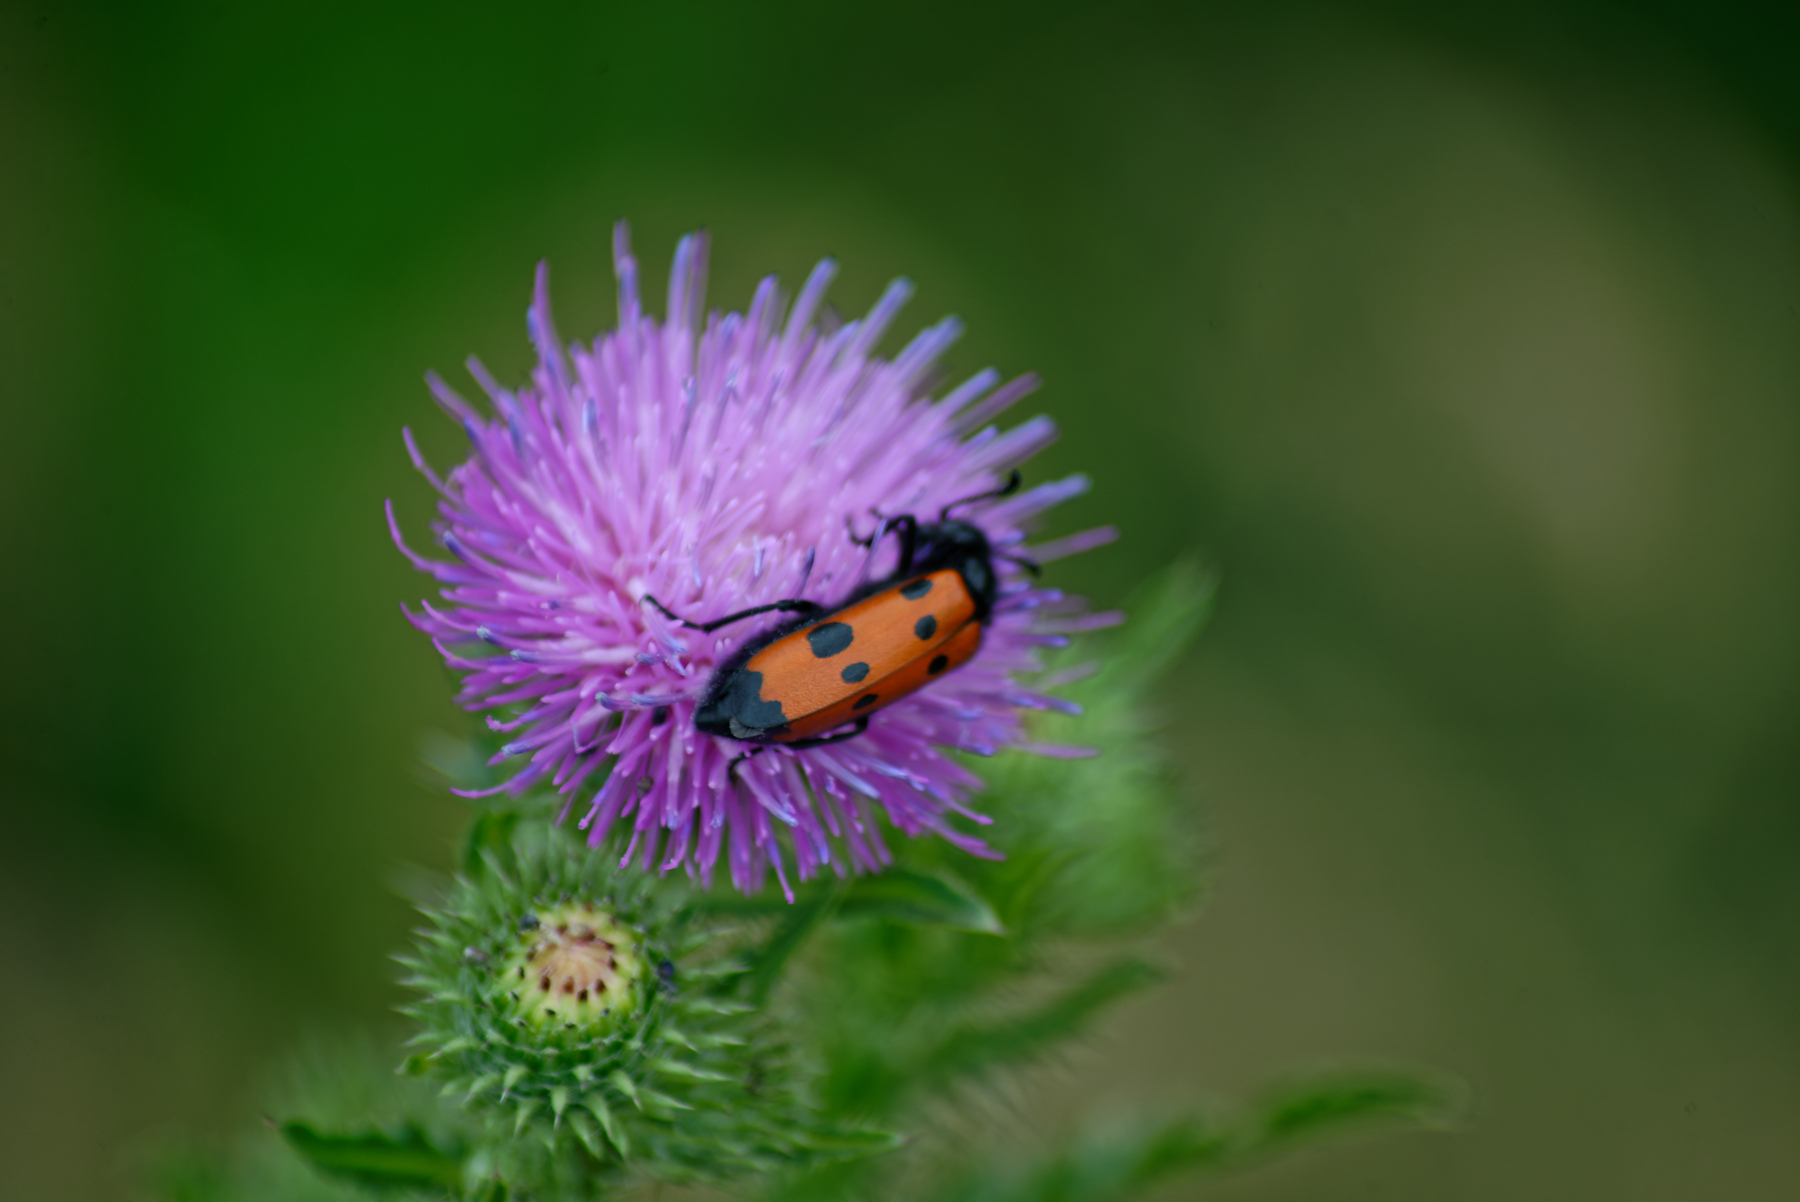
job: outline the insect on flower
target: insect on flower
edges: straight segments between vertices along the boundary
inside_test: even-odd
[[[708,633],[764,613],[786,612],[800,615],[747,641],[717,669],[695,713],[695,724],[702,732],[759,745],[778,743],[795,750],[841,742],[867,732],[872,715],[970,661],[980,648],[983,624],[990,620],[998,592],[993,549],[978,526],[949,517],[961,505],[1012,495],[1022,482],[1016,468],[1003,488],[945,506],[937,523],[923,526],[910,514],[888,519],[867,540],[854,540],[867,547],[889,531],[899,535],[898,561],[891,576],[860,588],[834,610],[803,598],[775,601],[701,624],[677,617],[649,595],[644,600],[684,626]],[[1038,565],[1020,556],[1003,556],[1035,573]]]
[[[1073,706],[1020,680],[1042,671],[1037,649],[1115,619],[1034,580],[1036,565],[1112,541],[1111,527],[1027,546],[1042,512],[1087,490],[1082,475],[1018,490],[1016,467],[1056,438],[1044,416],[1002,430],[993,422],[1037,383],[987,370],[934,398],[933,366],[961,331],[954,318],[925,329],[889,361],[873,352],[911,291],[896,280],[864,319],[829,328],[814,323],[835,265],[822,262],[790,305],[766,278],[743,313],[704,312],[705,235],[685,237],[676,250],[666,319],[646,315],[624,225],[615,232],[619,326],[587,344],[562,345],[552,324],[544,269],[528,317],[539,360],[526,387],[506,389],[472,359],[468,369],[493,401],[489,416],[431,375],[432,392],[470,438],[470,458],[439,478],[406,435],[414,463],[441,494],[434,534],[447,556],[435,561],[408,550],[389,509],[393,538],[443,593],[406,614],[464,677],[458,700],[508,738],[492,763],[518,766],[495,791],[559,790],[593,845],[627,827],[624,857],[664,872],[681,866],[705,878],[724,857],[735,885],[753,891],[771,868],[786,888],[789,856],[803,879],[824,868],[876,871],[890,860],[883,829],[940,836],[976,854],[991,854],[965,824],[986,822],[967,805],[981,782],[951,750],[987,756],[1009,746],[1056,756],[1084,751],[1030,742],[1021,712]]]

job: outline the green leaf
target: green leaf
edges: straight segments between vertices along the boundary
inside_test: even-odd
[[[1290,1150],[1309,1140],[1383,1121],[1439,1126],[1458,1111],[1460,1091],[1454,1084],[1423,1074],[1386,1070],[1378,1072],[1336,1073],[1292,1084],[1274,1092],[1264,1104],[1234,1118],[1185,1115],[1159,1122],[1091,1129],[1062,1145],[1068,1150],[1007,1170],[979,1165],[961,1182],[953,1182],[937,1193],[942,1202],[1124,1202],[1187,1172],[1235,1170]]]
[[[418,1128],[408,1125],[397,1136],[374,1132],[351,1135],[323,1134],[303,1122],[289,1121],[277,1127],[283,1139],[304,1159],[321,1173],[379,1190],[432,1189],[456,1192],[461,1186],[463,1157],[435,1148]]]
[[[994,1065],[1023,1061],[1080,1034],[1098,1012],[1120,998],[1161,981],[1163,971],[1145,961],[1129,957],[1109,964],[1039,1010],[992,1023],[967,1026],[953,1033],[930,1055],[927,1067],[941,1075],[975,1072]]]
[[[990,1167],[977,1171],[973,1178],[944,1194],[944,1202],[1122,1202],[1187,1171],[1220,1167],[1228,1163],[1235,1149],[1230,1134],[1202,1120],[1185,1116],[1158,1124],[1084,1133],[1072,1148],[1033,1165],[1002,1172]]]
[[[1390,1121],[1437,1127],[1454,1124],[1464,1108],[1462,1086],[1435,1075],[1398,1070],[1333,1073],[1288,1085],[1272,1093],[1258,1110],[1248,1139],[1254,1150],[1276,1150],[1375,1122]]]
[[[1175,666],[1211,617],[1217,598],[1218,578],[1189,559],[1177,561],[1138,591],[1128,604],[1131,617],[1122,630],[1100,677],[1113,677],[1109,687],[1118,687],[1120,676],[1142,683],[1155,680]]]
[[[859,1157],[879,1154],[901,1147],[906,1141],[902,1136],[886,1131],[844,1128],[833,1131],[822,1131],[809,1134],[803,1145],[810,1151],[834,1159]]]
[[[845,918],[872,918],[925,926],[941,926],[959,930],[997,935],[1006,933],[993,908],[976,893],[944,876],[897,867],[855,880],[845,891],[838,904],[838,914]]]

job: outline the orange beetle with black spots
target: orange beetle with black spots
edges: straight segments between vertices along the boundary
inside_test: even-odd
[[[780,600],[702,624],[681,619],[649,595],[644,599],[674,621],[705,633],[766,612],[789,612],[797,616],[745,642],[717,668],[695,712],[695,726],[703,732],[761,746],[811,747],[844,741],[866,731],[870,716],[974,658],[999,592],[993,550],[985,534],[974,524],[949,517],[951,509],[975,501],[1010,495],[1020,486],[1016,470],[1004,488],[944,507],[939,522],[921,525],[912,514],[887,519],[863,545],[888,532],[898,533],[901,551],[895,571],[831,609],[806,599]],[[1007,555],[1033,572],[1037,565]]]

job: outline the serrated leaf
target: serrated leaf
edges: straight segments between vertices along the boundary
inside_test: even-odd
[[[434,1147],[420,1130],[409,1125],[397,1136],[374,1132],[349,1135],[322,1134],[303,1122],[292,1121],[281,1124],[278,1129],[285,1142],[313,1167],[324,1174],[379,1190],[400,1190],[429,1188],[458,1189],[462,1181],[463,1157]]]
[[[838,904],[838,914],[844,918],[869,918],[927,926],[939,926],[984,934],[1003,935],[1005,930],[994,909],[981,896],[945,876],[897,867],[857,879],[844,892]]]
[[[1064,1150],[1032,1164],[997,1171],[991,1164],[977,1170],[972,1177],[941,1192],[939,1202],[1124,1202],[1183,1172],[1227,1164],[1235,1148],[1231,1135],[1190,1116],[1158,1124],[1129,1126],[1086,1132]]]
[[[1460,1087],[1439,1077],[1394,1069],[1349,1073],[1336,1073],[1286,1086],[1274,1093],[1258,1111],[1250,1138],[1260,1147],[1282,1146],[1332,1134],[1339,1130],[1383,1120],[1442,1126],[1453,1121],[1461,1108]]]
[[[927,1070],[943,1075],[975,1072],[990,1066],[1026,1060],[1080,1033],[1098,1012],[1122,997],[1161,981],[1162,971],[1145,961],[1129,957],[1106,966],[1036,1011],[991,1024],[970,1025],[950,1034],[928,1058]]]
[[[899,1148],[907,1141],[896,1133],[874,1130],[839,1129],[810,1133],[803,1142],[807,1150],[836,1158],[850,1158],[878,1154]]]
[[[683,998],[675,1007],[677,1012],[689,1014],[709,1014],[721,1016],[734,1016],[752,1012],[756,1008],[749,1004],[728,999],[708,997]]]
[[[1440,1123],[1456,1114],[1459,1087],[1436,1077],[1394,1070],[1358,1073],[1336,1073],[1284,1086],[1262,1105],[1230,1119],[1187,1115],[1159,1122],[1094,1129],[1069,1142],[1069,1149],[1034,1163],[999,1172],[988,1166],[940,1193],[941,1202],[1125,1202],[1183,1173],[1235,1170],[1293,1148],[1297,1143],[1386,1120],[1424,1124]]]

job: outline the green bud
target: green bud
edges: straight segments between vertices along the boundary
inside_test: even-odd
[[[609,913],[582,902],[547,907],[529,914],[521,921],[522,932],[515,947],[500,965],[497,981],[508,989],[505,1002],[509,1014],[541,1028],[571,1028],[591,1035],[621,1027],[644,1006],[641,991],[644,975],[642,935]]]
[[[521,824],[507,857],[488,856],[480,875],[457,881],[404,962],[420,999],[406,1010],[420,1025],[408,1067],[438,1076],[448,1094],[484,1117],[485,1152],[509,1186],[541,1190],[547,1181],[617,1184],[629,1179],[742,1181],[749,1175],[839,1156],[843,1133],[819,1118],[767,1014],[741,1001],[740,959],[688,911],[692,889],[629,870],[541,824]]]

